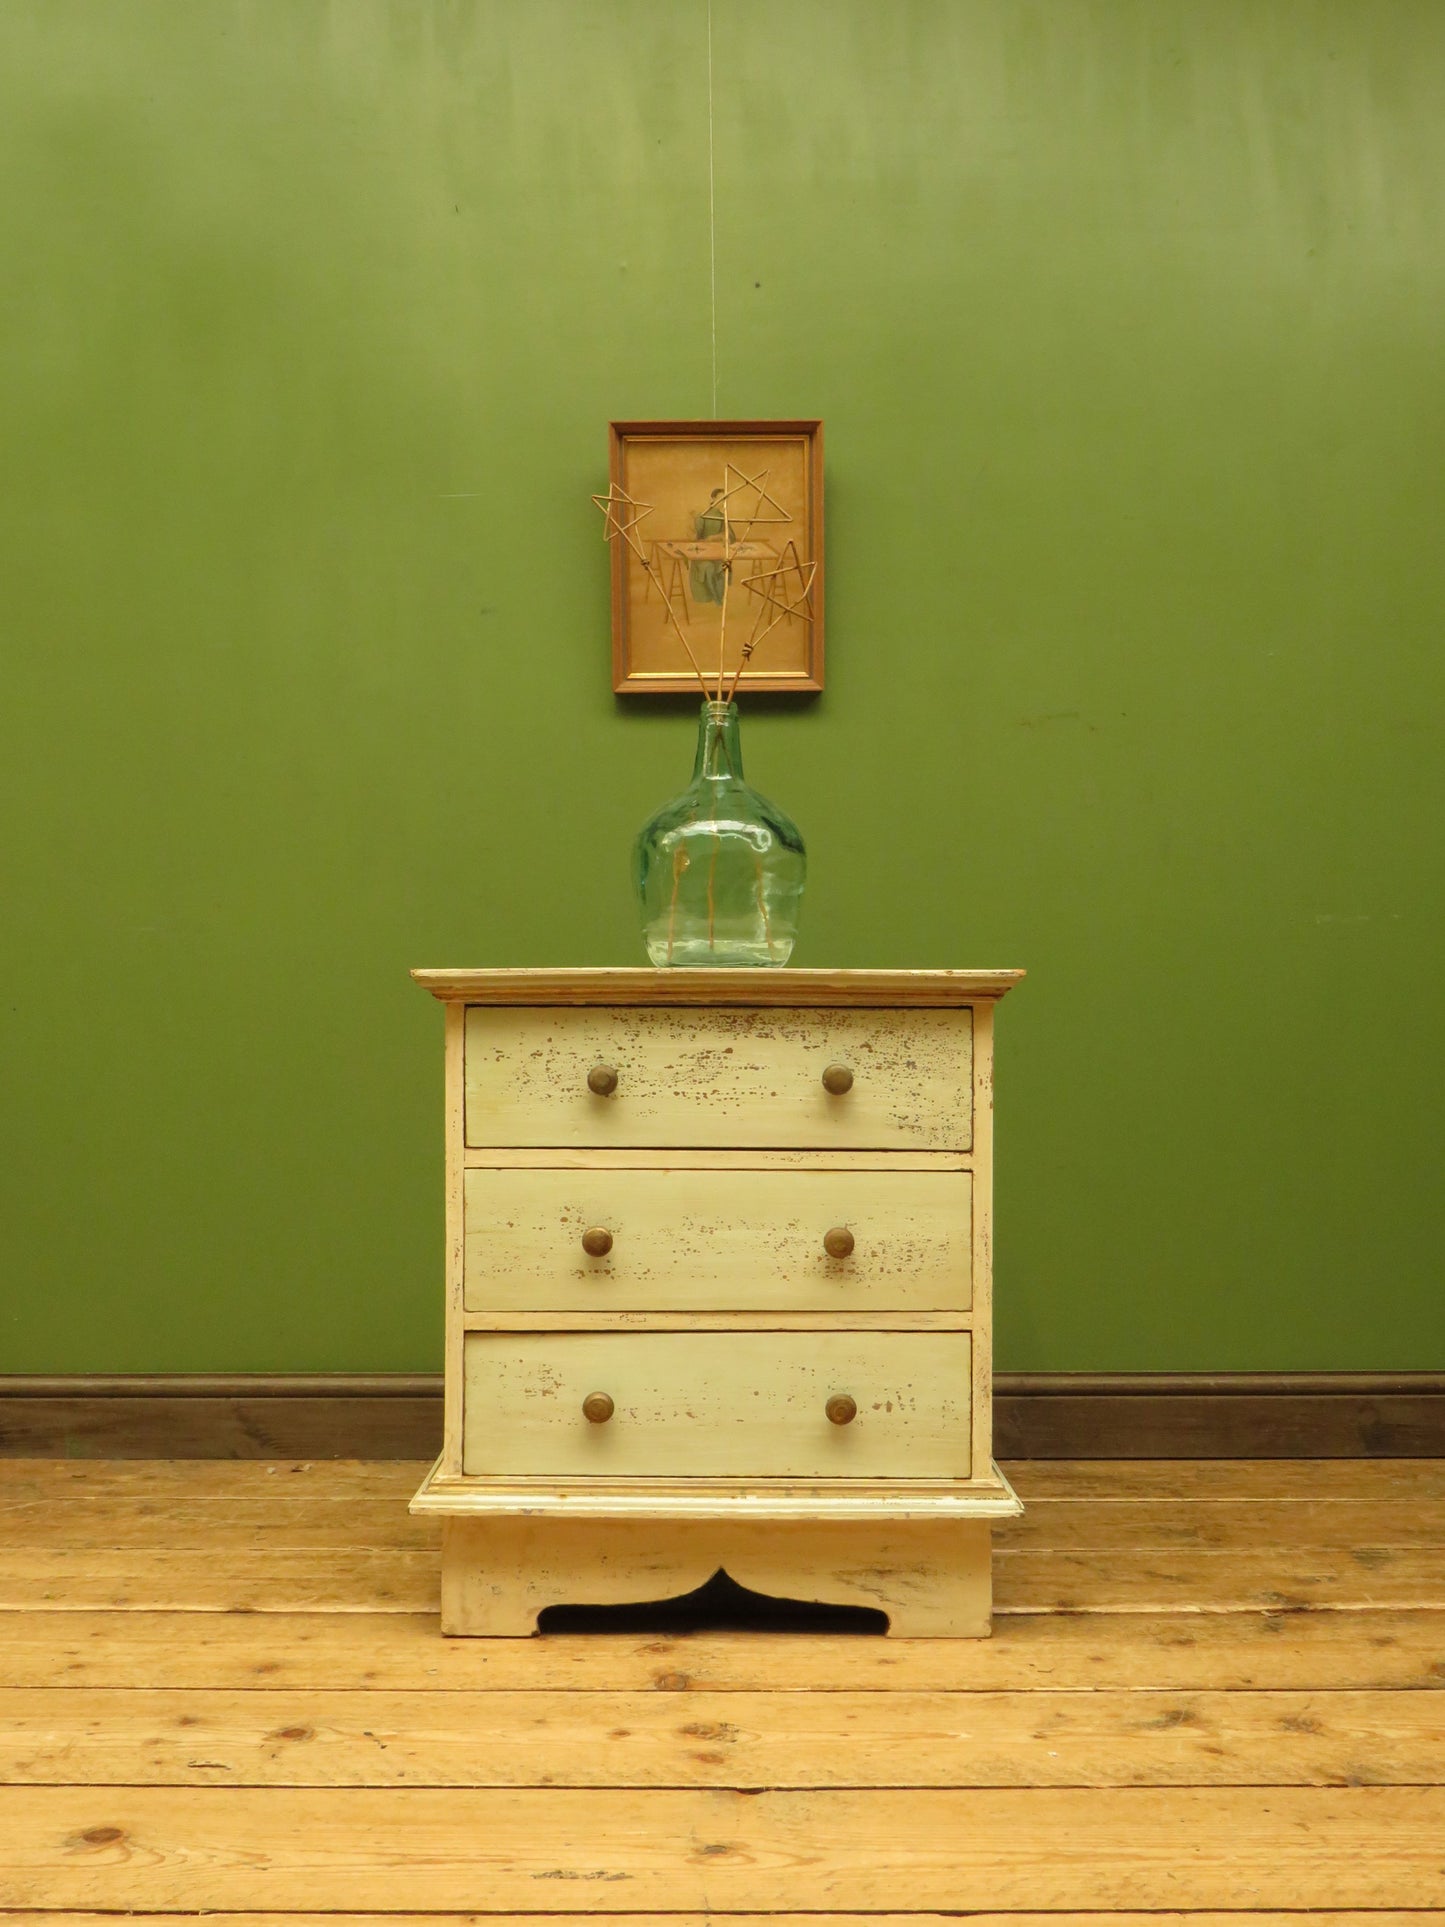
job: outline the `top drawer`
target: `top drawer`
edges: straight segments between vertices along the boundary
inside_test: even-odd
[[[838,1148],[964,1151],[972,1145],[972,1014],[970,1009],[471,1007],[465,1013],[466,1143],[475,1147],[635,1147]],[[852,1075],[849,1089],[836,1093],[824,1087],[823,1073],[836,1065]]]

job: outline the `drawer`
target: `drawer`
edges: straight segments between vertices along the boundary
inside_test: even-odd
[[[972,1014],[969,1009],[611,1008],[500,1008],[469,1006],[465,1026],[466,1142],[473,1147],[697,1147],[967,1150],[972,1143]],[[851,1073],[851,1088],[838,1095],[824,1088],[823,1072],[836,1064]],[[605,1069],[616,1077],[608,1095],[589,1088],[589,1076]]]
[[[967,1171],[597,1169],[469,1169],[465,1175],[465,1306],[468,1311],[967,1311],[971,1305],[972,1177]],[[830,1256],[823,1239],[836,1230],[851,1234],[852,1252]],[[590,1254],[583,1244],[584,1233],[608,1236],[611,1249]]]
[[[682,1478],[691,1476],[963,1478],[970,1474],[970,1335],[963,1332],[673,1332],[650,1330],[624,1333],[472,1333],[465,1340],[463,1469],[467,1474]],[[858,1410],[851,1424],[832,1423],[825,1407],[836,1394],[852,1397]],[[605,1393],[615,1408],[606,1423],[589,1422],[582,1401]]]

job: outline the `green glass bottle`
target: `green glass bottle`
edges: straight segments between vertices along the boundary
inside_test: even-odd
[[[687,789],[656,812],[639,833],[634,850],[634,872],[648,957],[655,966],[782,966],[793,951],[806,870],[804,841],[791,819],[743,780],[737,703],[708,700],[702,707],[693,777]]]

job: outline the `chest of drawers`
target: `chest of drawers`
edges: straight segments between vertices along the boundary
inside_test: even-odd
[[[1021,1510],[991,1455],[992,1042],[994,1006],[1022,972],[617,970],[415,971],[445,1006],[446,1330],[444,1447],[411,1507],[443,1518],[442,1627],[448,1634],[529,1634],[547,1605],[637,1602],[686,1594],[720,1571],[758,1593],[881,1608],[893,1634],[978,1635],[990,1631],[990,1522]]]

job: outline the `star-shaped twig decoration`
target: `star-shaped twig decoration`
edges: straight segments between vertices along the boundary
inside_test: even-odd
[[[812,622],[811,591],[817,568],[816,561],[805,564],[798,562],[742,580],[742,586],[759,597],[759,606],[752,633],[742,649],[727,699],[733,699],[748,663],[759,644],[781,621],[795,615],[806,622]],[[796,598],[790,601],[760,586],[779,577],[801,575],[802,586]],[[769,607],[777,611],[765,625],[761,618]]]
[[[632,533],[653,510],[653,505],[638,503],[613,481],[606,495],[593,495],[591,499],[604,515],[604,540],[609,541],[620,535],[638,555],[642,555],[641,546]]]
[[[761,606],[758,611],[757,622],[761,621],[764,608],[770,607],[778,611],[775,622],[794,615],[810,623],[813,619],[811,591],[817,567],[816,562],[793,562],[777,569],[741,579],[740,586],[759,598]],[[761,585],[778,582],[784,577],[802,576],[802,587],[792,601]]]
[[[734,565],[741,545],[751,543],[754,528],[794,524],[796,519],[769,490],[770,467],[749,475],[732,462],[724,462],[724,487],[711,497],[708,514],[721,511],[723,596],[719,632],[719,658],[714,687],[710,686],[673,604],[673,596],[658,561],[663,548],[674,558],[710,548],[700,541],[694,550],[676,542],[644,544],[637,532],[656,505],[638,502],[614,480],[605,493],[591,496],[604,518],[604,539],[610,544],[620,538],[637,558],[648,581],[658,590],[665,616],[686,655],[708,700],[722,700],[725,677],[723,658],[727,633],[727,589],[733,585]],[[783,545],[784,560],[779,567],[740,579],[743,587],[757,599],[753,631],[742,648],[727,698],[730,702],[759,643],[781,622],[793,617],[810,624],[815,620],[811,594],[818,564],[799,559],[794,540]],[[686,612],[687,590],[685,578],[678,589]],[[763,542],[761,554],[776,556],[777,551]],[[753,497],[750,509],[737,498]],[[792,581],[801,585],[791,592],[786,585]]]
[[[795,518],[765,489],[771,471],[769,467],[750,477],[732,463],[726,462],[723,494],[713,500],[712,507],[721,509],[732,497],[752,488],[757,492],[757,512],[751,513],[741,510],[727,510],[729,521],[750,526],[791,523]],[[770,505],[773,513],[764,512],[764,504]]]

